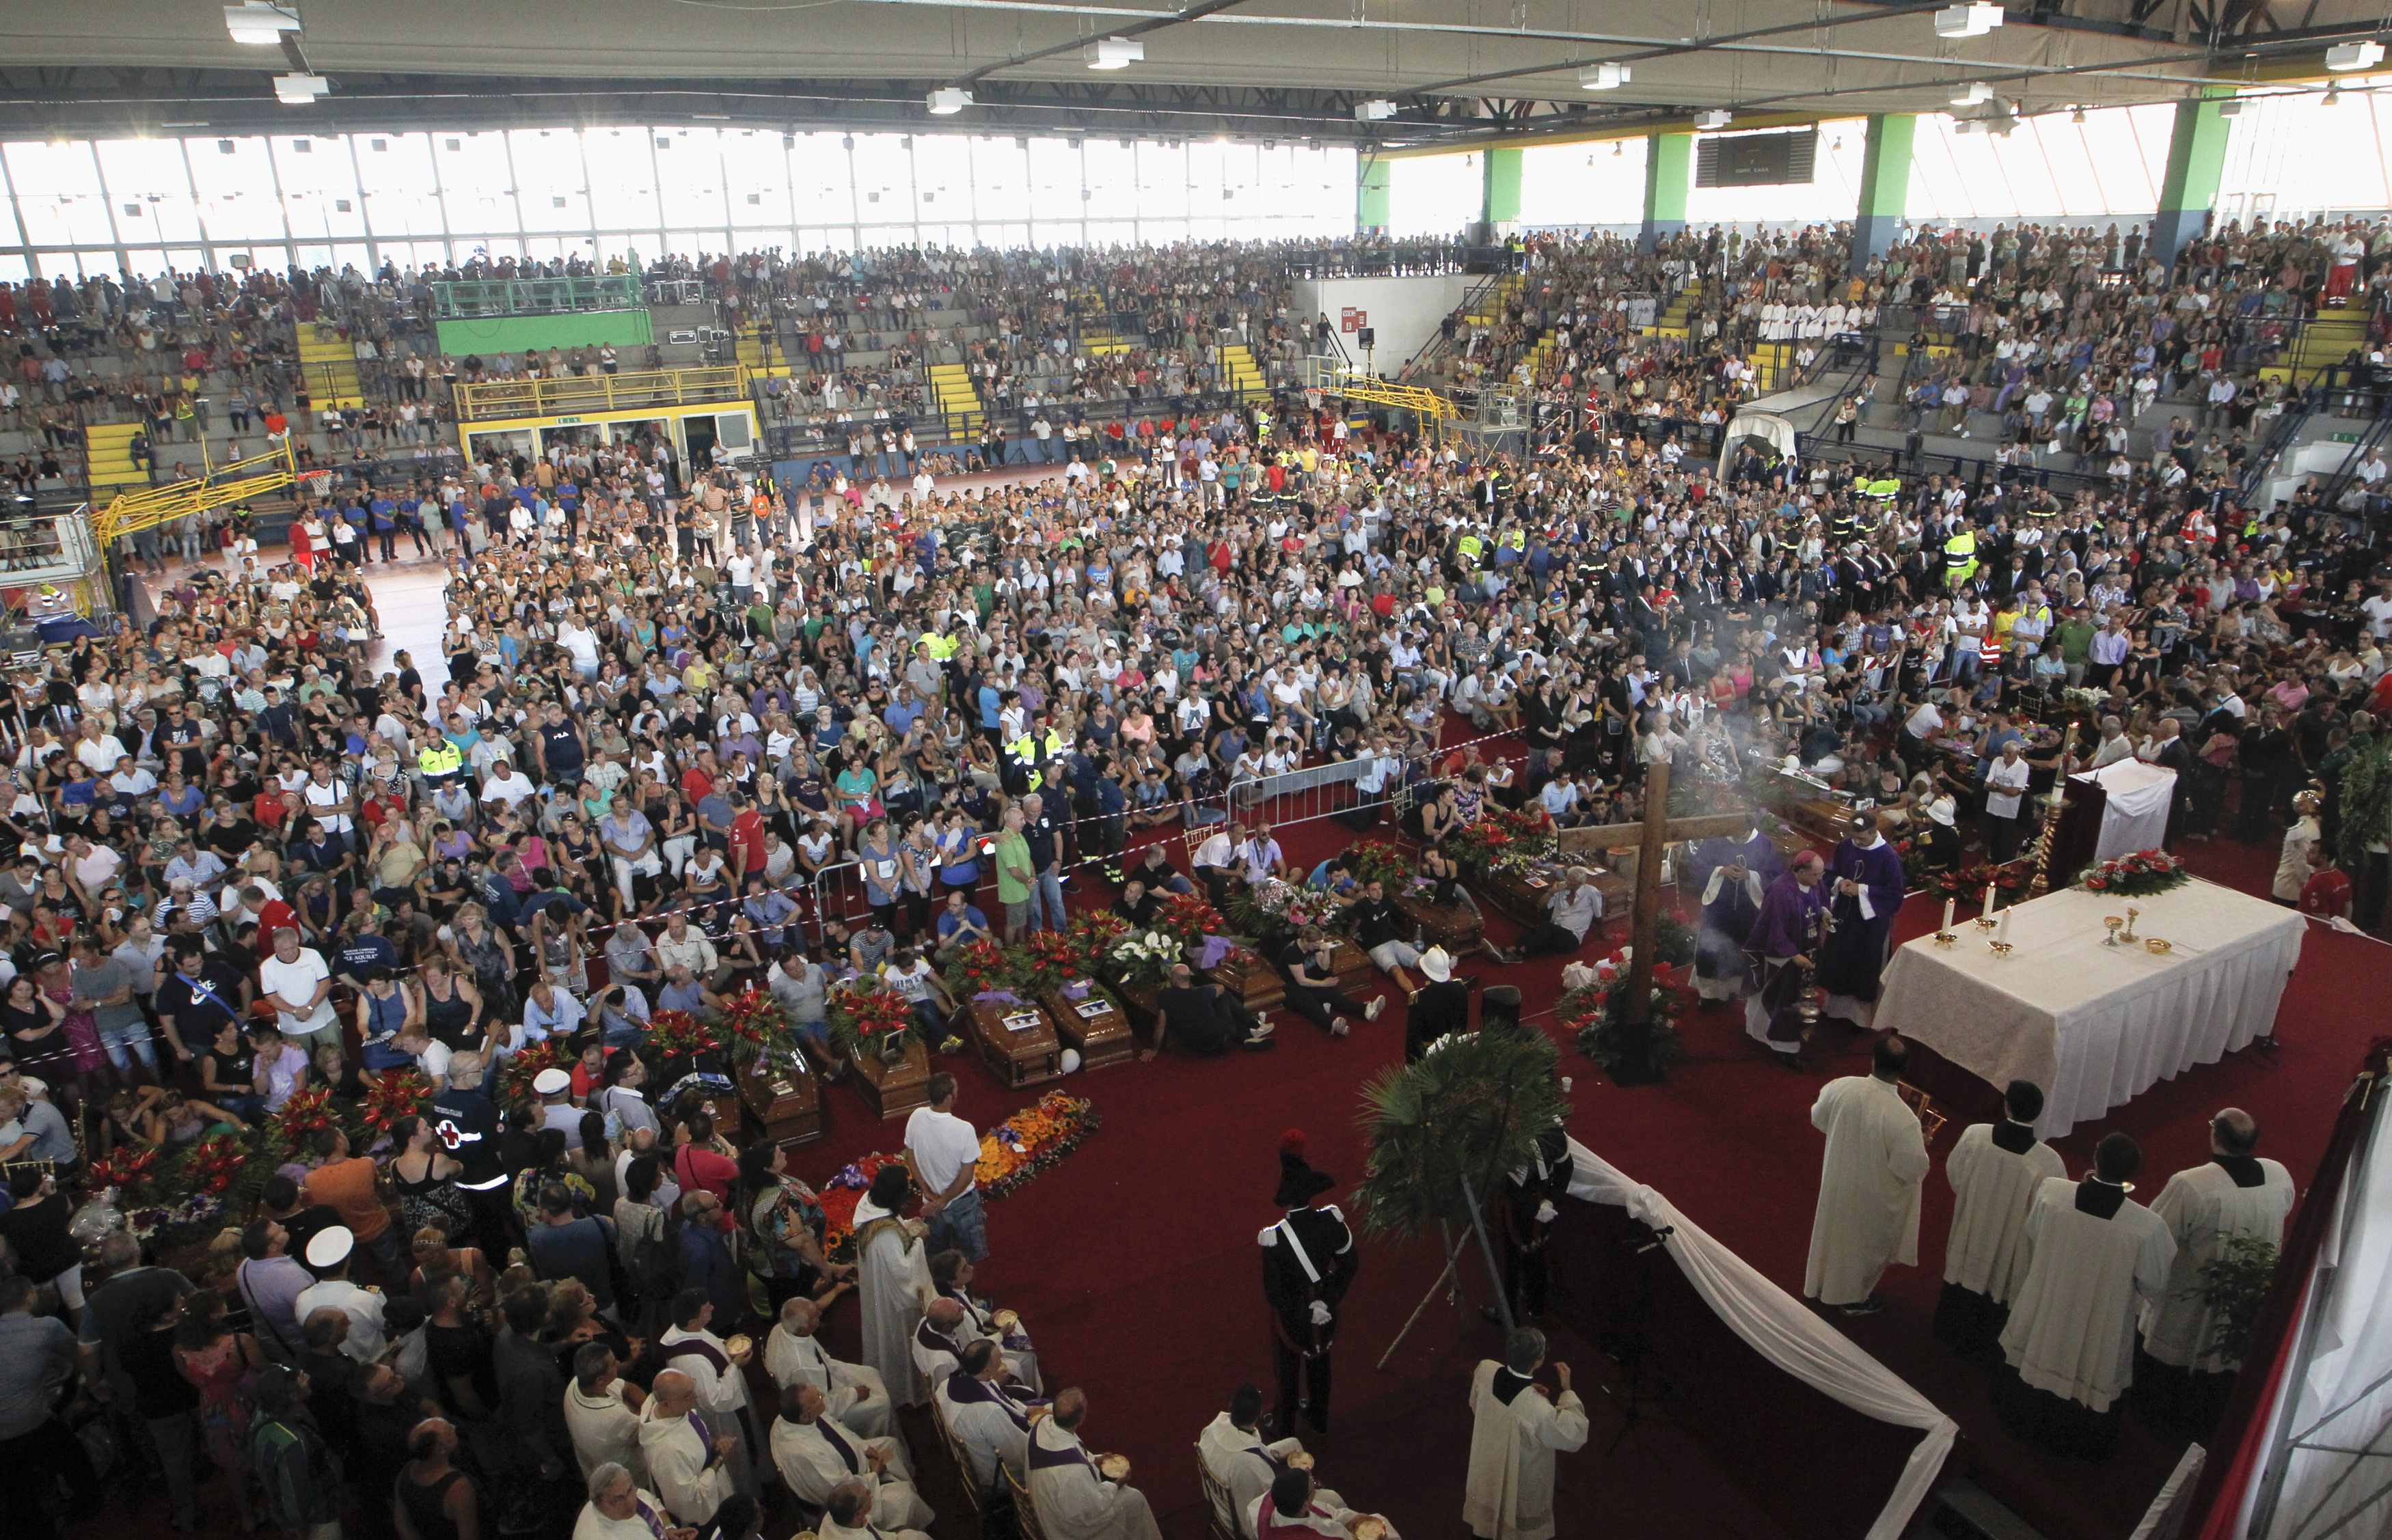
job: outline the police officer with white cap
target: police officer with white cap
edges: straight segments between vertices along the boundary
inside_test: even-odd
[[[568,1152],[581,1149],[580,1122],[584,1109],[570,1104],[571,1075],[563,1068],[552,1067],[542,1070],[534,1078],[532,1089],[540,1101],[540,1128],[557,1130],[562,1133]]]
[[[304,1330],[309,1318],[319,1309],[337,1309],[348,1317],[349,1329],[340,1344],[341,1352],[360,1363],[372,1363],[382,1356],[387,1340],[383,1320],[384,1301],[379,1289],[356,1286],[348,1277],[355,1249],[354,1234],[345,1226],[335,1225],[320,1231],[308,1241],[304,1261],[319,1281],[301,1292],[294,1302],[294,1315]]]

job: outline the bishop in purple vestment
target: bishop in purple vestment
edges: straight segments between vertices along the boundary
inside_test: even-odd
[[[1827,910],[1823,861],[1815,851],[1803,851],[1768,889],[1745,947],[1757,971],[1759,990],[1746,999],[1747,1033],[1790,1063],[1800,1051],[1802,1024],[1799,1008],[1811,984],[1826,929]]]
[[[1881,971],[1888,955],[1892,925],[1906,891],[1903,861],[1883,835],[1873,812],[1858,814],[1853,832],[1839,844],[1827,871],[1833,927],[1820,957],[1817,983],[1827,993],[1822,1014],[1850,1021],[1866,1030],[1872,1029]]]

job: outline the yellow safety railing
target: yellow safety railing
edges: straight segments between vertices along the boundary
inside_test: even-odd
[[[168,485],[124,493],[90,514],[94,537],[103,549],[124,536],[157,526],[214,508],[224,507],[288,488],[297,483],[298,472],[293,452],[288,443],[275,451],[209,468],[202,475]]]
[[[457,385],[459,421],[468,422],[539,418],[721,401],[737,402],[750,395],[747,369],[734,365],[462,384]]]

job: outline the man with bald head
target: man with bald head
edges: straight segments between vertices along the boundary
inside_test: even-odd
[[[866,1439],[897,1434],[891,1421],[893,1404],[880,1374],[867,1365],[848,1363],[833,1357],[819,1340],[820,1309],[811,1299],[800,1294],[784,1302],[778,1322],[765,1341],[765,1368],[786,1397],[799,1384],[810,1384],[824,1391],[830,1415],[845,1429]]]
[[[655,1489],[673,1516],[683,1525],[704,1526],[737,1485],[731,1459],[739,1450],[739,1432],[714,1433],[699,1413],[697,1387],[689,1374],[668,1368],[656,1375],[650,1394],[641,1412],[639,1442]]]
[[[2145,1305],[2141,1316],[2142,1346],[2154,1361],[2176,1372],[2157,1377],[2165,1396],[2170,1380],[2183,1390],[2182,1374],[2212,1382],[2236,1369],[2237,1360],[2213,1351],[2217,1314],[2204,1298],[2204,1268],[2223,1257],[2230,1243],[2242,1237],[2279,1245],[2296,1193],[2289,1172],[2280,1161],[2256,1156],[2260,1130],[2248,1112],[2230,1106],[2217,1112],[2209,1122],[2211,1159],[2172,1175],[2151,1208],[2172,1233],[2178,1247],[2166,1288],[2158,1301]]]
[[[1057,1393],[1051,1415],[1034,1423],[1027,1456],[1031,1496],[1047,1540],[1161,1540],[1159,1528],[1145,1495],[1124,1480],[1107,1479],[1098,1469],[1099,1456],[1087,1450],[1080,1439],[1088,1408],[1085,1391],[1073,1387]]]
[[[956,1368],[964,1345],[972,1338],[964,1330],[965,1312],[960,1301],[942,1296],[931,1299],[916,1326],[911,1344],[913,1362],[926,1383],[935,1388]]]
[[[833,1487],[852,1477],[874,1482],[875,1527],[918,1528],[930,1524],[934,1514],[916,1491],[903,1448],[891,1438],[866,1439],[843,1430],[828,1413],[825,1393],[812,1384],[801,1382],[784,1398],[769,1439],[773,1463],[792,1493],[807,1505],[825,1508]]]
[[[816,1527],[819,1540],[930,1540],[923,1531],[885,1527],[881,1524],[878,1487],[862,1476],[842,1481],[828,1494],[822,1521]]]

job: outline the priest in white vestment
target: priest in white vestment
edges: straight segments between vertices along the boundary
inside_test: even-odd
[[[821,1311],[812,1299],[798,1294],[783,1303],[779,1320],[766,1339],[764,1363],[768,1373],[786,1397],[799,1384],[810,1384],[825,1392],[830,1414],[847,1429],[865,1438],[898,1436],[893,1418],[894,1405],[880,1373],[866,1365],[852,1364],[834,1358],[817,1339]]]
[[[815,1532],[819,1540],[930,1540],[925,1532],[881,1523],[877,1488],[861,1477],[841,1482],[832,1491]]]
[[[656,1493],[681,1524],[701,1526],[711,1520],[722,1502],[735,1490],[734,1476],[727,1458],[741,1436],[738,1432],[716,1433],[699,1414],[696,1388],[687,1373],[670,1368],[657,1373],[641,1414],[640,1443]]]
[[[640,1489],[630,1471],[620,1464],[602,1461],[587,1477],[587,1502],[574,1526],[573,1540],[695,1540],[695,1527],[675,1526],[660,1497]]]
[[[1970,1126],[1959,1137],[1945,1167],[1956,1202],[1945,1252],[1944,1285],[1935,1317],[1935,1334],[1963,1354],[1988,1356],[1995,1352],[2009,1304],[2025,1278],[2030,1260],[2024,1223],[2043,1181],[2065,1178],[2065,1166],[2058,1152],[2037,1138],[2033,1125],[2045,1105],[2042,1091],[2030,1081],[2013,1080],[2006,1089],[2004,1121]]]
[[[2296,1194],[2289,1171],[2280,1162],[2255,1155],[2259,1134],[2255,1119],[2239,1108],[2226,1108],[2211,1121],[2213,1160],[2172,1175],[2151,1210],[2167,1226],[2178,1249],[2163,1296],[2144,1308],[2141,1323],[2145,1352],[2161,1364],[2206,1375],[2226,1374],[2238,1366],[2237,1360],[2214,1351],[2218,1314],[2204,1299],[2204,1267],[2224,1256],[2230,1242],[2242,1237],[2279,1246]]]
[[[1918,1119],[1898,1094],[1895,1084],[1907,1060],[1907,1045],[1891,1033],[1875,1045],[1871,1076],[1840,1078],[1825,1085],[1812,1111],[1812,1123],[1826,1134],[1822,1176],[1803,1288],[1805,1297],[1857,1315],[1883,1307],[1875,1287],[1888,1264],[1916,1265],[1921,1186],[1930,1165]]]
[[[1017,1314],[1000,1311],[970,1291],[976,1267],[960,1250],[950,1249],[935,1253],[930,1260],[932,1281],[939,1297],[955,1301],[963,1312],[958,1334],[965,1340],[988,1338],[999,1340],[1008,1372],[1020,1389],[1034,1397],[1044,1393],[1036,1352]]]
[[[877,1372],[900,1407],[917,1405],[929,1392],[912,1356],[913,1335],[931,1289],[921,1223],[899,1217],[912,1195],[911,1178],[903,1165],[891,1163],[877,1172],[866,1197],[860,1201],[854,1213],[864,1362]]]
[[[910,1343],[914,1368],[924,1385],[934,1388],[956,1369],[963,1348],[971,1339],[964,1335],[962,1308],[956,1301],[933,1296],[916,1325]]]
[[[2135,1323],[2140,1303],[2161,1299],[2177,1250],[2167,1226],[2156,1214],[2127,1197],[2142,1157],[2132,1138],[2112,1132],[2097,1146],[2094,1171],[2078,1184],[2049,1180],[2039,1189],[2025,1225],[2032,1261],[2000,1339],[2008,1368],[1996,1381],[1996,1405],[2013,1430],[2066,1452],[2100,1457],[2113,1448],[2117,1431],[2116,1402],[2131,1382]]]
[[[1301,1439],[1293,1436],[1275,1440],[1266,1439],[1258,1428],[1264,1401],[1258,1388],[1248,1384],[1232,1392],[1228,1408],[1202,1430],[1197,1444],[1206,1474],[1227,1494],[1228,1511],[1216,1510],[1226,1527],[1234,1524],[1252,1540],[1254,1533],[1252,1512],[1258,1498],[1270,1491],[1273,1481],[1294,1467],[1291,1460],[1305,1454]],[[1316,1489],[1310,1501],[1335,1512],[1346,1507],[1335,1492]]]
[[[1573,1391],[1567,1365],[1554,1365],[1560,1389],[1553,1395],[1532,1378],[1544,1361],[1546,1341],[1542,1331],[1524,1327],[1511,1333],[1504,1364],[1481,1360],[1474,1375],[1468,1401],[1474,1418],[1462,1515],[1465,1524],[1479,1540],[1548,1540],[1554,1534],[1554,1500],[1556,1452],[1575,1452],[1584,1445],[1591,1427],[1582,1403]]]
[[[903,1449],[890,1438],[865,1439],[846,1430],[827,1415],[827,1400],[817,1387],[802,1383],[784,1403],[769,1435],[772,1461],[784,1481],[800,1500],[815,1508],[826,1508],[832,1488],[852,1476],[875,1482],[874,1521],[878,1527],[921,1528],[932,1521],[932,1510],[917,1493]]]
[[[1003,1382],[1006,1371],[996,1343],[984,1340],[966,1346],[957,1368],[935,1391],[936,1408],[971,1465],[973,1478],[983,1495],[1000,1491],[999,1466],[1009,1471],[1016,1481],[1027,1483],[1029,1438],[1033,1420],[1031,1404],[1020,1398]]]
[[[1332,1540],[1351,1540],[1356,1521],[1363,1515],[1345,1506],[1336,1495],[1316,1487],[1306,1470],[1292,1469],[1281,1473],[1268,1489],[1242,1508],[1240,1518],[1242,1532],[1259,1540],[1306,1540],[1314,1534]],[[1387,1524],[1383,1516],[1376,1516],[1384,1526],[1384,1540],[1400,1540],[1392,1524]]]
[[[1097,1457],[1085,1448],[1078,1434],[1087,1412],[1085,1392],[1073,1387],[1057,1394],[1051,1414],[1033,1424],[1028,1453],[1030,1496],[1046,1540],[1162,1540],[1148,1499],[1136,1488],[1101,1475]]]

